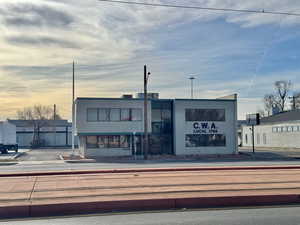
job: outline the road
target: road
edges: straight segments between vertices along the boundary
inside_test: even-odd
[[[97,225],[199,225],[197,224],[206,225],[254,225],[300,225],[300,206],[292,206],[286,207],[260,208],[225,209],[215,209],[196,211],[181,211],[163,212],[120,214],[93,215],[61,218],[47,218],[33,219],[2,221],[0,224],[7,225],[5,224],[14,225],[62,225],[60,224],[69,225],[80,225],[84,224]]]

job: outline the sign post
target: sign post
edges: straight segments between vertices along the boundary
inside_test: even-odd
[[[247,122],[247,125],[252,127],[250,128],[252,132],[252,149],[254,155],[255,153],[255,139],[254,137],[255,133],[254,128],[255,130],[254,126],[257,125],[261,124],[260,123],[260,114],[258,113],[254,114],[248,114],[246,118]]]

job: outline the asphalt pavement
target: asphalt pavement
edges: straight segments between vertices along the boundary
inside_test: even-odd
[[[48,225],[80,225],[84,224],[95,225],[199,225],[222,225],[291,225],[300,225],[300,206],[285,206],[283,207],[269,207],[233,209],[213,209],[188,211],[182,210],[181,211],[133,213],[127,214],[113,214],[91,215],[56,218],[47,218],[25,219],[4,221],[0,221],[0,224],[6,225],[41,225],[39,224]]]

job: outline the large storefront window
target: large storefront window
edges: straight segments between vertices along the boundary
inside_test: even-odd
[[[121,135],[120,138],[120,147],[123,148],[129,148],[130,147],[129,142],[130,139],[129,136]]]
[[[109,140],[108,136],[98,136],[98,147],[101,148],[109,148]]]
[[[215,146],[226,146],[226,136],[222,134],[193,134],[189,135],[186,135],[186,147],[198,147]]]
[[[186,121],[225,121],[225,109],[186,109],[185,115],[186,119]]]
[[[86,137],[87,147],[90,148],[108,149],[112,148],[116,148],[129,149],[130,147],[130,141],[131,139],[129,135],[102,135],[100,136],[88,136]]]
[[[87,139],[87,147],[90,148],[97,148],[98,146],[97,141],[98,143],[97,138],[97,136],[88,136]]]

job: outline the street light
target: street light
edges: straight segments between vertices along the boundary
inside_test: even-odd
[[[187,78],[191,80],[191,99],[195,98],[194,97],[193,88],[193,83],[194,79],[197,79],[195,77],[191,76],[192,77]]]
[[[149,143],[148,136],[148,97],[147,90],[148,80],[151,73],[149,72],[147,72],[147,67],[148,66],[144,65],[144,158],[145,160],[148,159],[148,147]]]

